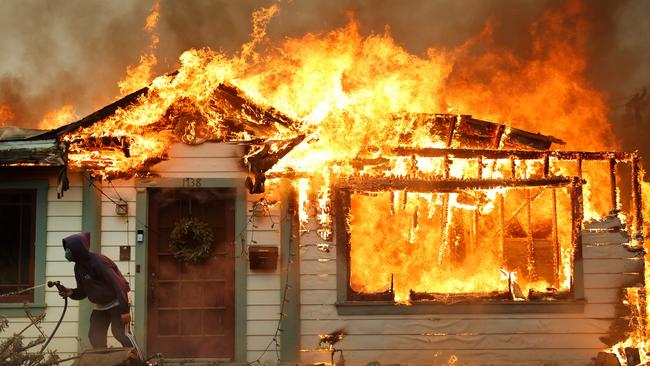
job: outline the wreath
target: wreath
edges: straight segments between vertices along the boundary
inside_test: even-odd
[[[192,217],[188,217],[179,220],[175,225],[170,235],[170,251],[175,259],[183,262],[194,263],[201,262],[209,258],[212,252],[212,245],[214,241],[214,235],[212,230],[207,223]]]

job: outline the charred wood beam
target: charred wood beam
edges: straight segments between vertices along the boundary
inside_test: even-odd
[[[499,210],[499,237],[500,241],[499,250],[499,258],[502,263],[504,259],[505,239],[506,226],[505,215],[505,196],[502,192],[498,194]]]
[[[600,160],[605,161],[613,158],[620,162],[627,162],[632,160],[634,154],[621,152],[591,152],[569,151],[545,151],[523,150],[503,150],[481,149],[435,148],[418,148],[400,147],[392,150],[393,153],[399,156],[409,156],[414,155],[422,157],[440,157],[451,156],[455,158],[475,159],[480,157],[488,159],[508,159],[512,157],[521,160],[538,160],[543,159],[547,156],[560,160]]]
[[[634,215],[634,227],[635,233],[640,233],[643,229],[643,211],[642,193],[640,181],[642,179],[641,174],[640,159],[636,153],[632,153],[632,161],[631,165],[632,171],[632,195]]]
[[[426,127],[430,134],[439,138],[446,143],[447,147],[456,146],[464,146],[472,148],[498,148],[502,146],[509,146],[513,148],[530,148],[542,150],[548,149],[553,143],[564,144],[564,142],[556,137],[533,133],[492,122],[476,119],[469,115],[426,113],[407,113],[394,115],[392,119],[411,123],[413,128]],[[412,134],[404,133],[400,141],[407,142],[412,138]]]
[[[81,128],[86,128],[101,120],[114,114],[118,109],[127,107],[136,102],[141,96],[146,95],[149,91],[149,87],[144,87],[101,109],[91,114],[76,122],[66,125],[60,127],[44,134],[32,137],[30,140],[50,138],[55,138],[69,133]]]
[[[294,121],[272,107],[261,107],[256,104],[240,90],[234,86],[225,84],[220,84],[214,92],[232,105],[233,109],[239,109],[248,115],[255,116],[256,123],[247,120],[248,124],[259,129],[270,129],[275,122],[291,129],[296,130]],[[42,134],[31,137],[28,140],[55,138],[68,134],[81,128],[86,128],[102,120],[115,114],[117,110],[126,108],[137,102],[142,96],[146,96],[151,90],[148,86],[142,88],[91,114],[78,121],[68,124]],[[167,76],[176,76],[178,71],[171,73]]]
[[[251,151],[244,157],[246,163],[252,170],[257,171],[264,172],[272,168],[278,161],[289,153],[292,149],[303,141],[306,135],[299,135],[294,138],[285,140],[268,140],[263,145],[255,147],[251,147]]]
[[[359,176],[351,176],[349,177],[340,179],[337,183],[339,188],[355,191],[374,191],[397,190],[407,190],[413,192],[457,192],[465,190],[482,190],[503,187],[562,187],[573,184],[581,184],[585,182],[576,177],[554,177],[538,179],[454,179],[432,180],[402,177],[385,177],[378,178]]]
[[[78,145],[85,149],[92,149],[115,148],[123,151],[123,152],[126,157],[130,157],[130,138],[126,136],[87,136],[89,137],[76,138],[68,142],[73,145]]]
[[[233,85],[222,83],[217,87],[216,94],[229,102],[234,107],[239,108],[247,114],[255,117],[254,119],[259,121],[258,125],[270,125],[274,123],[278,123],[293,130],[296,130],[296,126],[292,119],[284,115],[273,107],[269,107],[265,108],[257,105],[239,89]]]
[[[505,125],[499,125],[499,126],[496,132],[492,148],[494,149],[498,149],[500,146],[502,137],[505,131]]]
[[[151,176],[150,168],[154,165],[160,162],[168,159],[166,155],[161,157],[153,157],[145,159],[143,162],[136,167],[135,166],[128,169],[112,170],[114,162],[113,159],[107,158],[94,158],[91,160],[80,161],[74,171],[89,171],[93,177],[104,177],[111,180],[122,179],[128,179],[134,176]]]
[[[581,178],[583,177],[583,161],[582,156],[580,156],[576,159],[577,167],[577,176]]]
[[[578,179],[572,183],[569,190],[570,192],[572,206],[571,209],[572,233],[572,245],[573,251],[571,261],[575,274],[575,266],[577,261],[582,259],[582,239],[581,235],[582,227],[582,223],[584,219],[583,196],[583,187],[584,181]],[[575,292],[575,275],[571,278],[571,290]]]
[[[457,118],[453,118],[451,123],[449,133],[447,137],[446,147],[451,147],[455,130],[458,122],[458,120]],[[469,116],[465,116],[463,117],[467,117]]]
[[[265,172],[270,169],[282,158],[287,154],[296,146],[304,140],[305,135],[299,135],[292,139],[284,140],[270,140],[260,146],[255,147],[256,149],[249,152],[244,158],[244,162],[249,168],[249,175],[246,180],[246,186],[250,193],[264,193],[264,183],[266,179]]]
[[[540,150],[548,150],[553,143],[561,144],[565,144],[565,142],[552,136],[548,136],[537,133],[537,134],[511,127],[506,132],[502,139],[503,146],[510,146],[514,147],[523,146],[528,146]]]
[[[478,292],[457,294],[451,293],[434,293],[416,292],[410,289],[409,299],[412,301],[426,301],[439,302],[448,304],[461,303],[470,303],[488,300],[499,300],[504,301],[511,300],[513,296],[508,292],[500,292],[496,291],[490,292]]]
[[[616,159],[610,157],[609,162],[610,185],[610,192],[611,206],[612,210],[616,210],[618,206],[617,201],[616,168]]]
[[[450,172],[451,158],[450,160],[449,156],[445,156],[443,160],[443,177],[444,179],[448,179],[450,176]]]
[[[440,236],[439,251],[437,261],[438,266],[441,266],[448,251],[451,258],[453,249],[451,248],[449,234],[449,195],[443,193],[441,202],[442,200],[440,223],[441,231]]]
[[[552,222],[554,253],[555,266],[554,275],[554,284],[556,288],[559,288],[560,283],[561,265],[561,249],[559,240],[557,210],[557,195],[555,190],[551,190],[552,194],[552,207],[553,209]]]
[[[549,159],[549,155],[548,153],[544,155],[543,168],[543,175],[545,178],[549,176],[550,164]]]
[[[527,264],[529,277],[537,281],[537,276],[535,256],[535,245],[533,237],[533,232],[532,209],[531,211],[532,201],[530,189],[526,189],[526,200],[525,204],[526,208],[527,224],[527,235],[528,233],[527,242],[527,247],[528,253]],[[544,190],[542,188],[535,198],[539,197]]]
[[[472,244],[471,251],[473,251],[477,249],[479,244],[478,237],[479,228],[478,230],[479,212],[479,210],[473,210],[472,221],[472,235],[471,242]]]

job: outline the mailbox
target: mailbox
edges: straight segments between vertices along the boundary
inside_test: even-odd
[[[249,248],[249,266],[251,270],[257,270],[272,271],[277,268],[278,254],[278,247],[274,246],[256,246],[251,245]]]

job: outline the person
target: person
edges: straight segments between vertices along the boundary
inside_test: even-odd
[[[125,347],[133,347],[125,332],[125,328],[131,320],[128,298],[129,284],[119,270],[116,264],[110,259],[104,255],[90,252],[90,233],[84,232],[69,236],[63,239],[63,245],[65,252],[65,257],[68,261],[75,262],[74,271],[77,287],[73,289],[65,288],[58,293],[62,297],[68,297],[75,300],[81,300],[87,297],[90,302],[95,305],[90,317],[89,338],[92,348],[107,348],[107,331],[110,324],[113,336]]]

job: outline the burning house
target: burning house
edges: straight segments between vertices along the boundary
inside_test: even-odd
[[[136,334],[149,354],[160,353],[172,359],[216,359],[235,362],[268,361],[276,357],[262,352],[276,347],[279,361],[310,363],[342,357],[356,365],[370,362],[415,363],[459,362],[463,364],[547,362],[587,364],[600,352],[640,329],[628,320],[642,318],[623,303],[627,292],[643,296],[642,204],[640,158],[633,153],[554,150],[561,140],[460,114],[404,114],[391,116],[396,135],[384,146],[367,145],[349,160],[323,158],[317,172],[302,170],[296,156],[314,153],[320,136],[306,133],[297,122],[270,107],[263,107],[232,84],[220,83],[210,93],[209,102],[199,106],[192,99],[180,97],[152,108],[151,100],[165,97],[154,87],[143,88],[74,123],[49,131],[6,130],[0,149],[3,205],[7,208],[17,201],[26,219],[16,224],[22,234],[17,270],[19,281],[4,288],[19,290],[54,276],[72,285],[72,271],[59,254],[61,237],[77,231],[91,231],[93,249],[115,258],[132,283]],[[190,260],[178,254],[171,234],[189,220],[204,222],[212,233],[208,255]],[[76,350],[75,336],[84,339],[88,308],[80,303],[78,317],[52,346],[67,353]],[[55,294],[37,289],[11,301],[55,313],[58,305]],[[586,196],[587,177],[606,177],[607,188],[603,197]],[[590,220],[584,212],[596,203],[608,208],[608,216]],[[181,72],[166,76],[168,84],[186,76]],[[128,121],[148,113],[149,124]],[[195,250],[201,241],[194,235],[188,250]],[[333,341],[323,342],[327,334],[341,330]]]
[[[286,41],[276,54],[260,55],[253,52],[273,11],[255,13],[254,39],[234,57],[207,50],[189,50],[181,56],[179,71],[162,76],[78,121],[50,130],[0,129],[0,223],[13,248],[0,264],[10,269],[0,288],[17,295],[0,297],[0,312],[20,326],[26,308],[32,315],[46,312],[45,326],[53,328],[62,305],[56,293],[41,286],[47,277],[74,287],[72,265],[64,260],[61,239],[79,231],[91,232],[91,249],[115,260],[130,282],[136,336],[147,355],[161,354],[170,361],[278,364],[350,363],[425,364],[577,364],[604,363],[608,355],[631,365],[645,359],[646,328],[643,171],[639,155],[607,148],[604,103],[599,94],[581,84],[580,53],[555,26],[554,19],[572,16],[550,14],[549,39],[561,43],[529,64],[489,55],[473,73],[470,61],[463,65],[463,77],[479,79],[492,64],[517,68],[528,79],[519,86],[502,71],[493,81],[502,93],[522,94],[510,99],[462,79],[445,85],[451,56],[430,49],[426,57],[411,56],[386,35],[362,38],[354,22],[325,36]],[[89,303],[76,303],[50,347],[65,355],[87,348]]]

